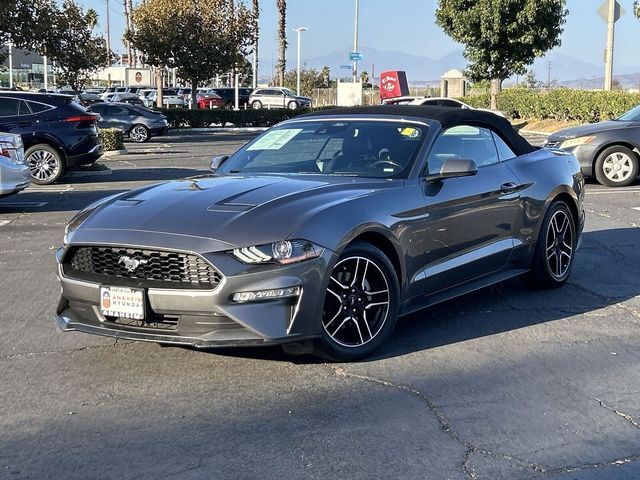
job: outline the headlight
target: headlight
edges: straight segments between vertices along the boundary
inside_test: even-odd
[[[585,137],[580,137],[564,141],[560,144],[560,148],[569,148],[581,145],[590,144],[595,138],[595,136],[583,136]]]
[[[305,260],[319,257],[323,252],[323,248],[308,241],[304,240],[286,240],[269,244],[239,248],[235,249],[229,253],[237,259],[244,263],[251,264],[261,264],[270,263],[289,264]]]

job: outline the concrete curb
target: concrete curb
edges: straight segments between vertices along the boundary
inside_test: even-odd
[[[204,127],[202,128],[185,128],[171,129],[170,132],[186,133],[193,132],[197,133],[208,132],[224,132],[247,133],[267,131],[266,130],[271,127]]]
[[[109,157],[121,155],[125,155],[128,154],[128,150],[126,148],[121,150],[105,151],[102,156]]]
[[[532,130],[522,129],[518,131],[526,134],[543,135],[548,136],[556,132],[548,132]]]

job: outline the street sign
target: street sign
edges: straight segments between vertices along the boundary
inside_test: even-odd
[[[597,11],[599,15],[604,21],[608,23],[609,9],[609,0],[605,0],[604,2]],[[615,2],[614,13],[614,22],[617,22],[621,16],[626,12],[621,5],[617,0],[612,0]]]
[[[363,61],[363,53],[361,52],[350,52],[349,55],[349,61]]]
[[[353,66],[350,64],[346,64],[340,65],[340,68],[343,69],[348,70],[352,70]]]

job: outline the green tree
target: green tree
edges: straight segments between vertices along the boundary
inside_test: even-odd
[[[277,67],[278,85],[283,86],[284,84],[286,67],[286,50],[288,45],[286,37],[286,8],[287,10],[286,0],[277,0],[278,20],[278,25],[277,29],[278,37],[278,58]]]
[[[148,0],[134,9],[133,16],[136,31],[128,34],[133,46],[142,52],[146,63],[159,67],[176,68],[179,76],[190,80],[194,92],[198,85],[214,77],[216,73],[228,71],[241,64],[253,38],[252,15],[243,4],[233,6],[226,0]],[[192,95],[192,108],[196,107],[196,96]]]
[[[300,73],[301,95],[307,96],[311,97],[315,89],[324,87],[324,78],[322,72],[312,68],[303,68]],[[297,85],[297,70],[291,70],[286,73],[284,79],[284,86],[295,92]]]
[[[465,45],[464,55],[469,62],[466,73],[472,81],[491,80],[491,107],[496,108],[496,95],[501,90],[502,82],[513,74],[523,74],[536,57],[541,57],[550,49],[561,44],[560,38],[568,11],[565,7],[565,0],[440,0],[436,13],[436,23],[454,40]]]
[[[323,87],[328,87],[331,85],[331,81],[330,68],[326,65],[322,67],[321,72],[322,77],[323,81]]]
[[[16,47],[31,50],[37,50],[44,40],[47,31],[50,27],[49,20],[51,13],[55,10],[51,0],[0,0],[0,47],[8,42],[12,42]],[[8,49],[0,49],[0,63],[4,62],[8,55]]]
[[[534,70],[528,70],[524,76],[522,82],[522,86],[530,89],[534,89],[542,87],[543,82],[537,80]]]
[[[633,6],[633,12],[635,16],[639,21],[640,19],[640,2],[639,0],[635,0]]]
[[[48,56],[51,62],[55,62],[57,70],[56,82],[61,86],[68,86],[75,90],[82,90],[93,74],[109,64],[109,53],[106,47],[106,42],[102,37],[93,35],[93,31],[98,19],[97,11],[90,9],[85,11],[72,0],[64,0],[60,8],[55,8],[48,13],[47,22],[48,26],[44,34],[44,39],[35,49],[38,53]]]

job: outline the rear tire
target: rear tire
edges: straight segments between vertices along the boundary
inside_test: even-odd
[[[639,167],[639,160],[636,154],[631,150],[623,146],[612,146],[601,152],[596,161],[594,169],[596,178],[599,183],[611,187],[621,187],[630,185],[638,175]]]
[[[524,277],[524,281],[533,289],[547,289],[560,287],[564,284],[570,275],[577,247],[576,222],[566,202],[558,200],[551,204],[542,223],[531,266],[531,271]]]
[[[39,144],[31,147],[26,150],[25,155],[26,161],[29,166],[32,182],[39,185],[47,185],[52,184],[59,180],[64,175],[65,165],[62,156],[58,150],[47,144]]]
[[[257,110],[262,108],[263,105],[262,104],[260,101],[253,101],[251,105],[252,108]]]
[[[129,137],[136,143],[143,143],[147,142],[150,138],[150,133],[148,128],[144,125],[140,124],[135,124],[129,132]]]
[[[399,282],[392,263],[379,249],[369,244],[361,243],[353,243],[346,248],[331,272],[320,318],[322,337],[314,342],[314,355],[333,361],[352,361],[368,356],[382,345],[391,334],[397,321],[399,306]]]

